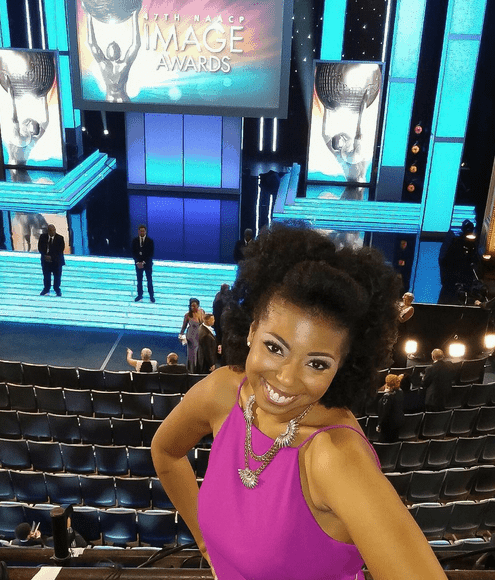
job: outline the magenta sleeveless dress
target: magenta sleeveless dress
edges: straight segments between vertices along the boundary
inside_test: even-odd
[[[364,580],[363,561],[356,546],[334,540],[321,529],[307,505],[301,488],[298,458],[299,449],[321,431],[337,428],[350,428],[364,438],[360,432],[350,426],[336,425],[318,430],[298,447],[283,448],[259,476],[259,484],[253,489],[247,489],[240,480],[237,470],[245,467],[244,451],[245,423],[243,412],[238,403],[241,384],[237,401],[213,442],[208,467],[198,496],[198,520],[211,561],[219,580]],[[255,453],[261,455],[269,449],[274,441],[252,426],[252,445]],[[256,469],[260,464],[250,458],[250,469]]]

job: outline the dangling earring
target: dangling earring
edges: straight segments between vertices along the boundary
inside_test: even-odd
[[[247,346],[250,347],[251,345],[251,343],[248,339],[247,341]]]

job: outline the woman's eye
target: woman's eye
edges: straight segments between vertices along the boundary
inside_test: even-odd
[[[275,343],[271,342],[265,342],[266,348],[267,348],[269,352],[276,354],[281,354],[282,350],[280,346]]]
[[[328,363],[327,363],[323,361],[313,360],[315,361],[311,361],[309,364],[313,369],[318,370],[327,370],[329,367]]]

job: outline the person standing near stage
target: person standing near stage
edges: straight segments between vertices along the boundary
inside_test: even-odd
[[[244,252],[247,246],[249,245],[253,238],[253,233],[252,229],[247,228],[249,229],[245,229],[243,239],[238,240],[235,245],[234,250],[234,259],[237,264],[244,259]]]
[[[210,313],[204,315],[204,321],[199,328],[198,337],[199,342],[198,361],[199,373],[207,374],[215,370],[217,359],[217,341],[214,332],[215,317]]]
[[[137,295],[134,302],[142,301],[143,295],[143,272],[146,273],[148,291],[151,303],[155,302],[152,278],[152,262],[154,254],[154,243],[152,239],[147,236],[147,227],[141,224],[138,228],[138,237],[134,238],[132,242],[132,255],[135,262],[137,281]]]
[[[455,377],[455,368],[452,362],[445,359],[444,352],[440,349],[434,349],[431,354],[433,364],[426,369],[424,377],[421,384],[421,388],[425,389],[425,406],[427,411],[444,411],[450,395],[451,395],[453,382]]]
[[[184,316],[183,323],[178,337],[182,344],[187,344],[187,371],[190,373],[199,373],[198,360],[199,338],[199,326],[203,323],[205,312],[200,306],[200,301],[196,298],[191,297],[189,301],[189,310]]]
[[[41,255],[41,263],[43,274],[44,287],[40,294],[42,297],[50,292],[51,282],[51,276],[53,273],[53,286],[57,296],[62,296],[60,286],[61,282],[62,268],[65,264],[64,254],[65,244],[64,237],[56,233],[56,227],[51,223],[48,227],[47,232],[40,235],[38,243],[38,250]]]

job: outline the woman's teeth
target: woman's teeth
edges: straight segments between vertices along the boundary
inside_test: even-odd
[[[269,397],[272,401],[279,404],[283,404],[288,403],[295,399],[295,396],[287,397],[280,395],[271,388],[268,384],[269,383],[265,383]]]

